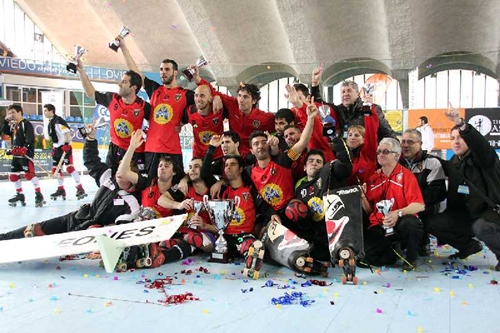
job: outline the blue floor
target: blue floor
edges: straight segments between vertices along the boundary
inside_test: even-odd
[[[306,285],[307,280],[288,269],[266,263],[262,271],[267,274],[258,280],[248,280],[239,274],[243,266],[238,263],[226,264],[207,263],[207,257],[191,257],[195,261],[165,265],[158,269],[108,274],[99,265],[99,261],[86,259],[62,261],[58,258],[0,265],[0,332],[147,332],[324,332],[499,332],[498,321],[499,288],[496,283],[500,274],[491,270],[496,261],[489,249],[464,261],[455,261],[452,268],[446,257],[455,250],[447,247],[435,248],[434,256],[420,259],[418,271],[406,273],[399,268],[376,268],[372,274],[368,269],[358,270],[359,285],[341,285],[341,272],[338,268],[330,269],[329,278],[312,277],[327,282],[328,286]],[[31,184],[23,183],[28,205],[24,207],[9,207],[5,201],[14,194],[12,183],[0,182],[1,204],[4,217],[0,225],[1,233],[21,226],[75,210],[81,203],[74,198],[73,180],[66,178],[67,201],[48,201],[44,208],[34,208],[34,194]],[[199,300],[190,300],[178,305],[164,306],[165,299],[190,293]],[[164,279],[170,277],[172,284],[165,283],[165,292],[146,287],[146,280]],[[273,304],[272,300],[287,294],[297,296],[296,304],[285,305]],[[97,189],[92,179],[86,175],[83,179],[85,189],[91,195],[82,202],[88,202]],[[56,188],[56,181],[42,180],[42,191],[47,198]],[[207,268],[207,272],[200,271],[200,267]]]

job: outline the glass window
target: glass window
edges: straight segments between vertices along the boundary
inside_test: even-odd
[[[70,106],[70,112],[69,116],[74,117],[83,117],[83,108],[80,106]]]
[[[6,89],[6,99],[16,102],[20,102],[21,100],[21,92],[20,88],[12,86],[7,86]]]
[[[88,97],[84,94],[83,93],[84,105],[87,106],[95,106],[96,104],[94,100]]]
[[[70,96],[70,105],[82,105],[83,94],[79,91],[71,91],[69,92]]]
[[[472,92],[473,87],[472,84],[474,74],[473,71],[463,70],[461,73],[462,84],[461,89],[461,100],[460,104],[462,108],[468,108],[472,107],[472,96],[473,90]]]
[[[22,105],[24,114],[25,116],[28,115],[33,115],[37,114],[37,104],[35,103],[23,103]]]
[[[453,107],[461,107],[460,103],[461,87],[460,70],[451,70],[447,73],[449,73],[449,103],[450,101]]]
[[[37,103],[37,97],[36,88],[30,88],[24,87],[23,89],[22,87],[23,97],[23,102]]]

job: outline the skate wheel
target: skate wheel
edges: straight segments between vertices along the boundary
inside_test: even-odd
[[[244,268],[242,272],[242,275],[245,276],[249,276],[249,272],[248,268]]]
[[[145,260],[145,266],[148,267],[152,266],[152,260],[151,258],[147,258],[143,260]]]
[[[55,201],[58,199],[55,197],[51,197],[52,200]]]
[[[14,203],[9,203],[9,206],[14,207],[16,207],[16,204]]]
[[[259,278],[259,271],[254,271],[253,274],[252,278],[256,280]]]
[[[306,260],[305,261],[304,257],[298,257],[295,262],[295,263],[298,267],[302,267],[305,266]]]
[[[312,257],[308,257],[304,260],[309,263],[314,263],[314,259]]]
[[[345,285],[347,281],[347,278],[344,274],[342,277],[342,284]]]
[[[254,248],[255,247],[251,246],[248,251],[248,255],[247,253],[248,256],[252,256],[254,252]]]
[[[144,259],[140,259],[136,261],[136,267],[139,268],[143,268],[145,266],[144,263]]]
[[[312,272],[312,269],[309,267],[305,267],[303,270],[303,272],[310,273]]]
[[[265,252],[262,248],[259,252],[258,258],[260,259],[264,259]]]
[[[25,238],[32,238],[34,236],[32,232],[25,232],[24,235]]]
[[[328,272],[324,271],[322,273],[321,271],[321,276],[324,277],[328,277]]]
[[[338,263],[339,268],[343,268],[344,266],[344,261],[343,260],[339,260]]]
[[[62,198],[65,202],[66,198],[64,195]]]
[[[126,263],[122,263],[117,265],[117,270],[126,271],[127,269],[127,265]]]
[[[356,263],[355,259],[349,259],[349,264],[352,268],[353,267],[357,264]]]
[[[342,259],[349,259],[350,255],[350,251],[347,249],[341,249],[339,252],[339,257]]]
[[[358,283],[358,277],[356,276],[354,277],[353,277],[352,281],[354,285],[357,285]]]

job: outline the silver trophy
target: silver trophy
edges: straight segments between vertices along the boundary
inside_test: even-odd
[[[94,127],[96,129],[104,127],[108,125],[108,123],[103,115],[95,122]],[[83,126],[78,128],[79,133],[81,134],[83,138],[87,138],[85,137],[93,131],[91,129],[86,127],[87,126]]]
[[[204,207],[204,202],[200,201],[197,201],[193,199],[193,205],[194,215],[192,216],[196,216],[199,215],[199,214]],[[187,224],[189,228],[197,230],[197,226],[191,224],[191,220],[189,220]]]
[[[77,72],[78,59],[88,52],[85,48],[81,47],[82,46],[75,45],[74,50],[74,54],[73,59],[71,62],[70,61],[66,67],[67,71],[71,73],[76,74]]]
[[[370,83],[366,83],[362,89],[363,89],[366,96],[373,96],[376,87],[375,84]],[[362,114],[366,116],[370,116],[372,113],[371,114],[371,109],[372,103],[370,102],[363,102],[362,109]]]
[[[192,81],[195,70],[191,68],[189,68],[183,71],[183,72],[186,78],[190,81]],[[209,62],[201,55],[197,61],[196,62],[196,66],[199,68],[206,66]]]
[[[328,105],[322,104],[318,109],[319,114],[323,125],[323,136],[335,136],[336,132],[335,131],[335,127],[336,123],[334,118],[331,117],[330,112],[330,108]]]
[[[215,243],[215,247],[211,254],[211,258],[209,262],[227,263],[231,259],[228,250],[228,244],[223,235],[225,230],[233,219],[235,210],[240,205],[240,199],[237,195],[234,199],[218,200],[210,200],[206,194],[203,199],[205,208],[209,215],[212,222],[218,230],[219,236]]]
[[[394,198],[393,198],[389,200],[382,200],[376,203],[376,207],[380,213],[382,213],[385,217],[389,214],[394,203]],[[385,230],[385,235],[388,236],[394,234],[394,230],[392,227],[388,227],[384,225],[382,225]]]
[[[114,41],[109,42],[108,47],[116,52],[117,52],[120,46],[120,41],[117,39],[112,40]],[[122,27],[119,34],[120,37],[124,38],[131,33],[131,31],[128,27],[124,26],[122,26]]]

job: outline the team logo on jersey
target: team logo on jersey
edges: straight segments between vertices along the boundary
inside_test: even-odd
[[[160,104],[155,107],[154,112],[154,120],[157,124],[162,125],[169,123],[172,120],[173,116],[173,111],[172,107],[168,104]]]
[[[140,109],[134,109],[133,111],[133,115],[136,117],[138,117],[140,113]]]
[[[131,123],[125,119],[119,118],[114,121],[114,128],[117,135],[119,137],[123,139],[128,138],[130,137],[133,131],[133,127]]]
[[[273,167],[271,167],[270,173],[271,175],[275,175],[276,173],[276,169]]]
[[[244,192],[242,195],[244,201],[248,201],[249,197],[250,197],[250,193],[248,192]]]
[[[259,128],[261,123],[259,122],[261,121],[255,120],[254,119],[253,124],[254,128],[257,129]]]
[[[218,125],[219,123],[219,119],[218,118],[214,118],[212,121],[214,125]]]
[[[319,221],[323,220],[325,215],[324,210],[324,204],[322,199],[318,197],[311,197],[307,203],[308,206],[312,216],[313,221]]]
[[[402,172],[398,174],[397,173],[396,180],[399,184],[400,183],[401,183],[403,177],[403,173]]]
[[[230,224],[232,226],[238,226],[242,225],[245,221],[245,216],[246,218],[244,211],[239,207],[238,206],[234,212],[233,217],[233,218]]]
[[[182,98],[182,94],[178,93],[179,94],[175,94],[175,100],[178,101]]]
[[[268,184],[266,184],[261,190],[260,192],[264,200],[269,203],[272,207],[279,205],[279,204],[282,200],[283,196],[283,192],[281,188],[276,184],[272,183]]]
[[[199,138],[202,144],[207,145],[208,145],[213,135],[217,134],[216,133],[212,131],[203,131],[199,133]]]

